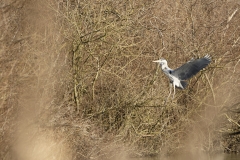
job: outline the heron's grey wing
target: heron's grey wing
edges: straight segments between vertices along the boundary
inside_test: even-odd
[[[196,60],[192,60],[186,63],[180,67],[174,70],[173,69],[172,75],[174,75],[174,76],[179,78],[181,80],[186,80],[190,78],[196,74],[201,70],[207,66],[211,61],[210,57],[211,56],[207,55],[203,58],[197,59]]]

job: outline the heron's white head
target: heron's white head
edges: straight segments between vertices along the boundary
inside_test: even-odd
[[[152,62],[157,62],[158,63],[162,66],[167,65],[167,61],[164,59],[158,59],[160,60],[156,60]]]
[[[165,59],[161,58],[161,59],[153,61],[154,62],[155,62],[159,63],[162,69],[164,69],[168,68],[167,61]],[[169,69],[170,69],[170,68],[169,67]]]

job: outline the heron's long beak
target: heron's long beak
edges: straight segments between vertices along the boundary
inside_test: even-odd
[[[154,60],[156,61],[152,61],[155,62],[161,62],[161,60]]]

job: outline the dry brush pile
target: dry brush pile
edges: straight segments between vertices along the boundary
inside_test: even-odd
[[[147,155],[168,154],[189,149],[213,152],[221,150],[238,151],[239,135],[239,79],[239,17],[238,2],[233,1],[215,0],[210,2],[206,0],[175,1],[145,0],[136,1],[118,0],[90,0],[86,1],[62,0],[64,1],[44,4],[39,3],[52,11],[48,13],[54,15],[46,20],[42,14],[38,15],[42,21],[30,23],[38,24],[32,28],[25,24],[24,35],[24,43],[17,42],[25,52],[22,58],[15,57],[18,68],[14,68],[19,74],[15,74],[19,79],[14,84],[28,84],[30,90],[37,91],[35,98],[42,98],[38,101],[33,100],[29,106],[36,105],[32,109],[38,111],[33,123],[41,128],[41,132],[51,133],[53,137],[64,141],[70,149],[73,156],[69,159],[78,159],[101,158],[116,154],[116,150],[128,151],[134,155]],[[168,80],[152,60],[163,57],[169,61],[169,67],[176,68],[192,58],[198,58],[210,53],[212,62],[207,69],[202,71],[190,80],[187,90],[178,90],[174,99],[163,105],[165,99],[169,94]],[[9,94],[12,90],[3,85],[1,92],[6,94],[2,103],[1,112],[6,118],[8,113],[15,113],[7,104],[20,97],[18,91],[13,94]],[[13,85],[8,76],[4,75],[3,84]],[[12,58],[1,53],[1,61],[11,65],[5,60]],[[10,103],[23,112],[21,104]],[[10,68],[5,74],[14,75]],[[1,125],[5,125],[7,120],[2,120]],[[5,141],[1,141],[2,146],[7,146]],[[11,130],[5,127],[3,133]],[[12,88],[25,88],[20,85]],[[34,14],[29,16],[34,20]],[[7,41],[2,41],[5,47]],[[10,5],[16,5],[15,1]],[[24,19],[28,25],[28,19]],[[30,80],[24,83],[25,79]],[[29,4],[34,6],[34,2]],[[41,22],[45,24],[41,27]]]
[[[98,125],[101,132],[107,135],[111,134],[115,135],[113,139],[117,138],[136,148],[139,154],[155,154],[174,151],[178,148],[184,148],[183,141],[190,134],[188,130],[193,130],[192,134],[198,132],[198,124],[202,130],[200,137],[202,150],[209,151],[222,150],[226,145],[225,143],[220,145],[221,133],[227,131],[218,128],[218,119],[230,120],[231,118],[222,112],[225,108],[239,102],[237,94],[239,86],[239,52],[238,3],[233,1],[229,2],[220,0],[210,1],[155,1],[100,1],[93,0],[81,2],[69,1],[61,4],[64,17],[63,23],[69,30],[63,33],[73,45],[71,49],[73,73],[73,85],[72,98],[76,106],[76,113]],[[168,84],[167,80],[156,66],[150,61],[163,57],[169,60],[170,66],[176,67],[187,61],[192,57],[197,58],[210,53],[213,59],[210,66],[191,80],[187,90],[178,92],[177,97],[165,106],[161,105],[168,94]]]

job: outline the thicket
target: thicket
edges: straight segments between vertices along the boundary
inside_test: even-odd
[[[1,123],[1,150],[0,155],[6,159],[12,154],[15,139],[11,139],[15,131],[19,129],[19,117],[27,119],[22,122],[27,131],[27,140],[29,134],[33,132],[32,141],[46,136],[55,142],[48,141],[53,146],[66,144],[68,149],[63,153],[64,147],[48,151],[58,155],[62,159],[68,159],[62,155],[71,155],[69,159],[96,159],[109,158],[120,153],[126,153],[135,156],[158,155],[170,154],[185,150],[201,151],[212,153],[218,151],[239,152],[239,109],[240,70],[239,65],[240,57],[239,50],[240,44],[239,39],[240,35],[238,1],[214,0],[179,0],[175,1],[145,0],[87,0],[81,1],[73,0],[53,1],[46,3],[33,1],[29,3],[13,1],[10,3],[3,3],[1,12],[4,20],[3,26],[10,31],[2,29],[1,36],[1,69],[5,71],[1,73],[0,103]],[[169,66],[174,69],[192,58],[200,58],[208,54],[213,58],[210,65],[190,80],[186,90],[177,90],[175,98],[164,104],[165,100],[169,93],[169,81],[153,61],[162,57],[168,60]],[[47,12],[43,9],[37,9],[45,6],[52,12]],[[18,14],[22,8],[23,14]],[[48,14],[54,15],[49,18]]]
[[[64,35],[72,43],[70,53],[72,57],[73,86],[72,99],[75,103],[76,112],[85,119],[89,120],[98,126],[101,133],[114,135],[113,140],[125,142],[136,149],[140,155],[145,154],[171,153],[180,148],[184,148],[182,142],[189,134],[188,130],[196,130],[192,128],[202,127],[201,134],[202,148],[206,151],[222,150],[227,145],[221,143],[221,132],[226,132],[228,127],[219,130],[218,122],[220,118],[223,124],[227,120],[239,127],[238,118],[232,118],[222,110],[239,102],[239,64],[239,14],[237,1],[226,1],[222,0],[208,1],[202,0],[180,1],[160,1],[156,0],[146,1],[101,1],[91,0],[79,2],[69,1],[61,4],[64,17],[63,24],[67,26],[68,30],[64,31]],[[165,105],[162,105],[169,92],[168,81],[157,65],[151,61],[163,57],[169,61],[169,67],[176,68],[192,58],[202,57],[207,54],[211,55],[212,61],[209,67],[190,80],[188,88],[182,91],[178,90],[176,98]]]

